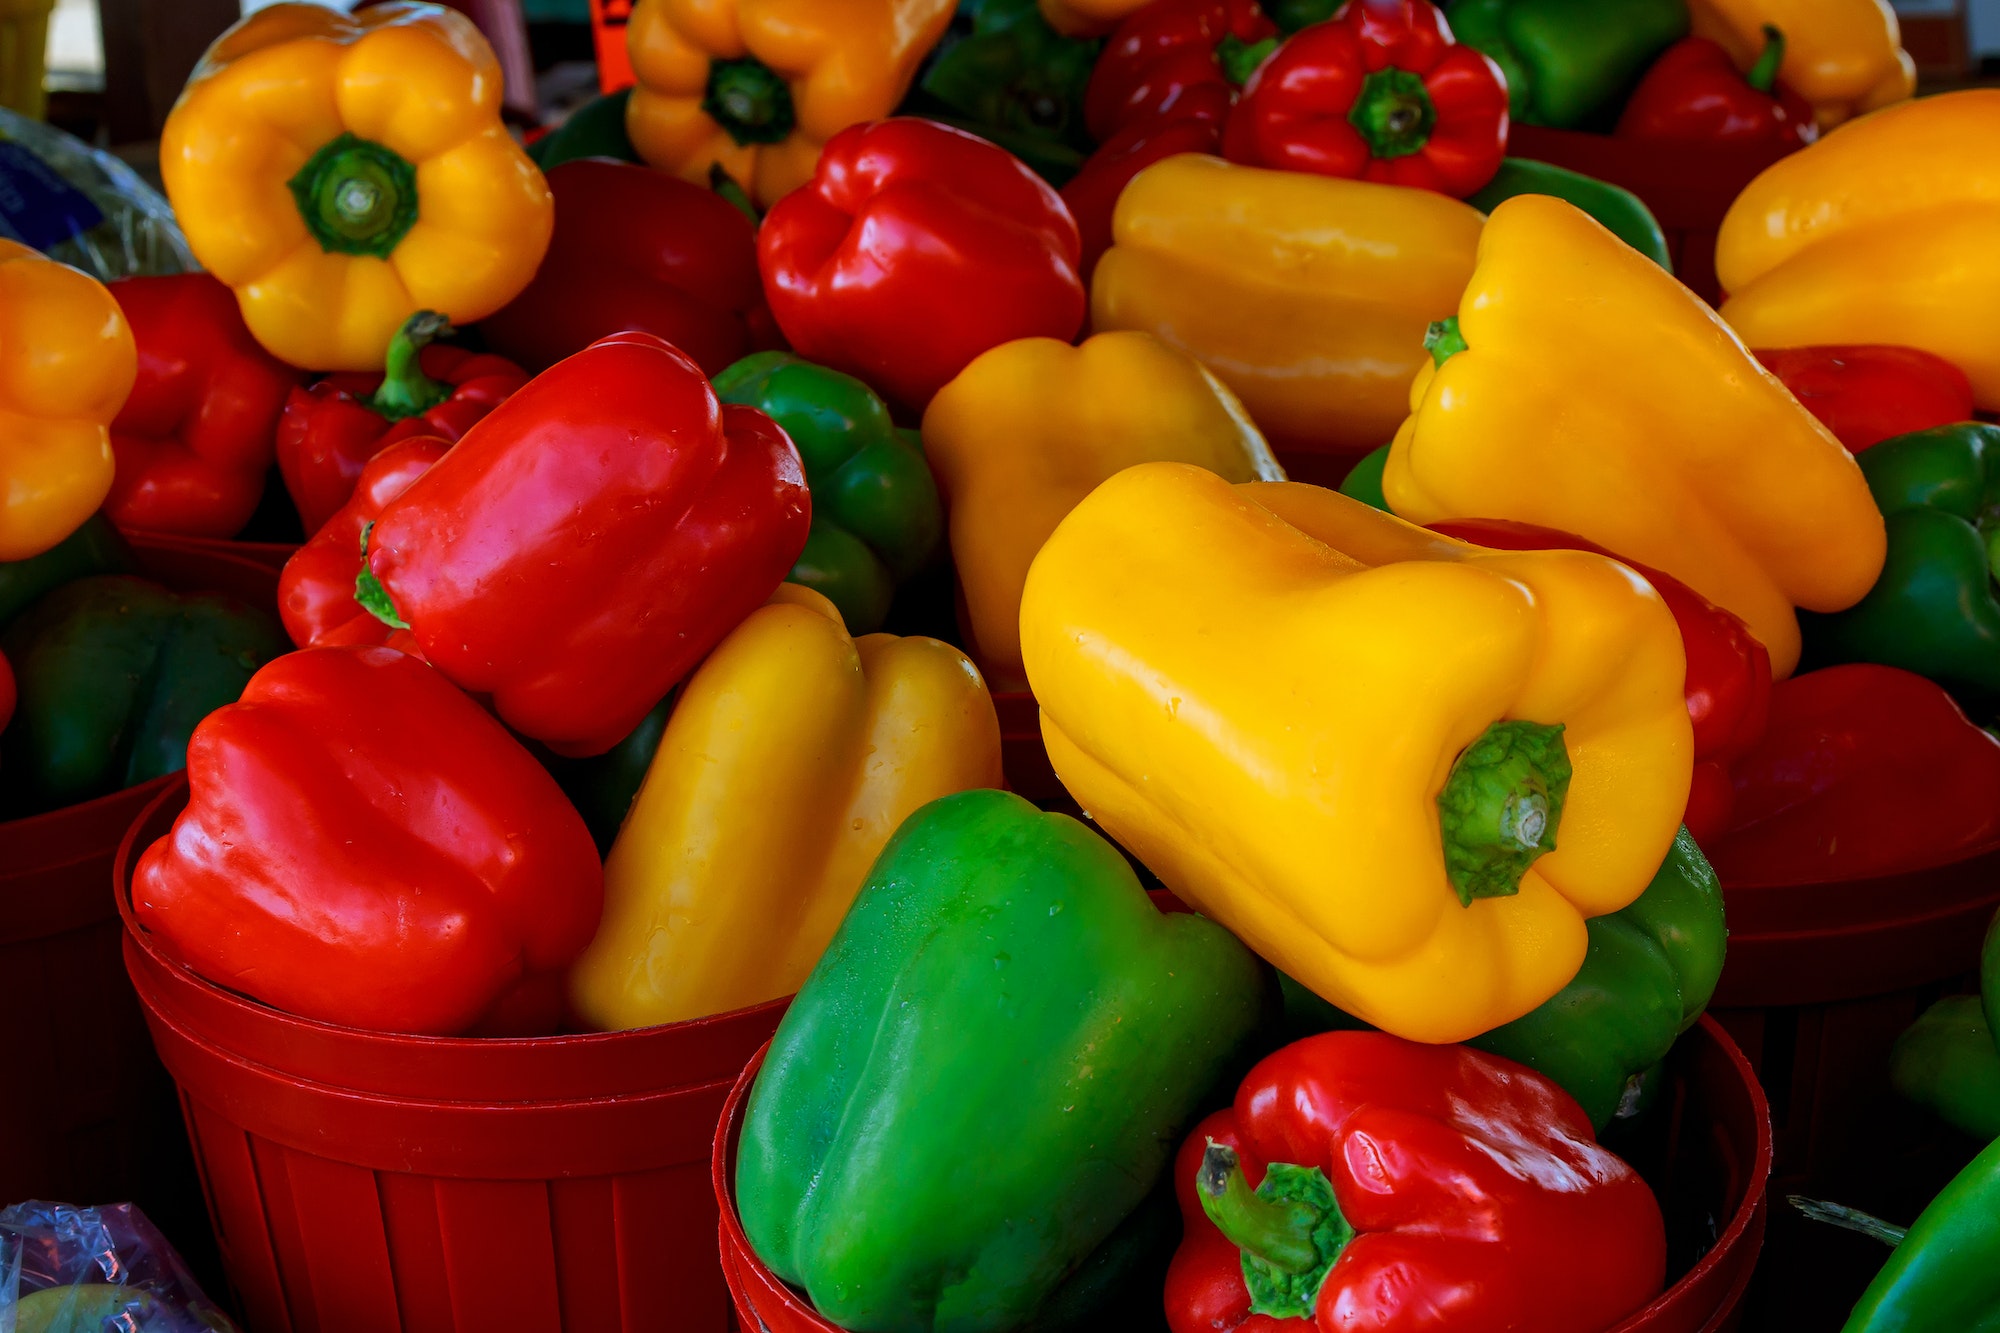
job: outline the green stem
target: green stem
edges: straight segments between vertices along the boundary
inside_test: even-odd
[[[418,218],[417,176],[414,166],[386,146],[345,133],[321,145],[287,184],[308,230],[324,251],[387,258]]]
[[[738,146],[781,143],[796,126],[796,114],[788,85],[781,76],[755,57],[747,56],[733,60],[712,61],[701,109],[717,122]]]
[[[1563,726],[1503,720],[1490,725],[1457,758],[1437,799],[1446,872],[1463,905],[1469,907],[1475,898],[1513,895],[1530,864],[1556,847],[1556,835],[1572,770],[1562,738]]]
[[[370,408],[391,422],[418,415],[447,400],[452,392],[450,386],[431,379],[422,372],[420,352],[436,338],[453,332],[448,317],[435,311],[420,310],[409,317],[390,341],[385,358],[385,377],[370,401]]]
[[[1430,352],[1435,366],[1442,367],[1449,358],[1469,348],[1462,334],[1457,316],[1450,316],[1443,320],[1431,323],[1427,328],[1423,343],[1426,350]]]
[[[1375,158],[1398,158],[1422,151],[1436,122],[1436,110],[1420,77],[1409,71],[1391,66],[1368,74],[1347,117],[1360,133]]]
[[[1810,1219],[1867,1235],[1893,1248],[1901,1244],[1909,1229],[1897,1226],[1863,1211],[1840,1204],[1789,1194],[1786,1201]]]
[[[368,549],[374,523],[369,521],[363,528],[360,541],[361,563],[355,586],[355,601],[378,619],[393,629],[409,629],[408,622],[401,617],[382,583],[373,575],[368,563]]]
[[[1249,45],[1232,32],[1224,36],[1214,49],[1217,61],[1228,82],[1240,87],[1244,85],[1259,66],[1277,48],[1278,40],[1275,36]]]
[[[711,163],[709,171],[709,181],[712,190],[746,216],[754,228],[760,224],[761,219],[753,202],[742,185],[719,163]]]
[[[1767,24],[1762,27],[1765,44],[1760,56],[1746,76],[1746,81],[1751,88],[1761,93],[1769,93],[1773,90],[1779,69],[1783,61],[1786,48],[1786,40],[1782,31],[1774,25]]]
[[[1263,1184],[1254,1191],[1249,1186],[1236,1151],[1210,1139],[1197,1173],[1197,1192],[1206,1215],[1227,1240],[1239,1248],[1252,1312],[1280,1319],[1310,1318],[1329,1271],[1355,1233],[1342,1215],[1328,1179],[1320,1170],[1284,1163],[1269,1164]]]

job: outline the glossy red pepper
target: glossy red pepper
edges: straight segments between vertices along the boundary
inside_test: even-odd
[[[279,425],[276,448],[278,466],[308,535],[315,533],[347,501],[366,462],[390,442],[421,435],[455,441],[527,381],[522,369],[503,357],[430,343],[449,329],[443,317],[427,311],[416,314],[390,342],[385,376],[337,373],[291,393]]]
[[[1116,204],[1126,185],[1146,167],[1180,153],[1219,154],[1222,123],[1217,119],[1189,116],[1137,122],[1117,132],[1097,148],[1060,192],[1078,226],[1082,249],[1080,272],[1087,283],[1101,257],[1113,244],[1112,224]]]
[[[625,333],[602,340],[544,373],[499,407],[383,509],[368,538],[367,569],[380,586],[376,610],[408,624],[425,658],[467,691],[490,695],[501,719],[568,756],[601,753],[621,740],[707,652],[784,580],[806,543],[811,509],[800,457],[785,433],[755,408],[722,405],[693,360],[652,334]]]
[[[1209,1116],[1186,1140],[1173,1167],[1185,1231],[1166,1280],[1165,1307],[1173,1333],[1318,1331],[1602,1333],[1651,1299],[1661,1289],[1667,1260],[1663,1219],[1650,1188],[1627,1164],[1595,1142],[1591,1122],[1567,1092],[1528,1068],[1466,1047],[1424,1045],[1373,1031],[1336,1031],[1301,1040],[1264,1059],[1243,1080],[1232,1107]]]
[[[1455,43],[1441,10],[1424,0],[1351,0],[1335,19],[1300,29],[1251,75],[1224,127],[1223,156],[1238,163],[1429,189],[1460,198],[1475,192],[1494,177],[1506,153],[1509,96],[1503,74],[1493,60],[1475,48]]]
[[[1765,49],[1747,75],[1738,71],[1729,53],[1720,44],[1703,37],[1685,37],[1660,55],[1633,91],[1615,128],[1616,137],[1653,142],[1771,146],[1790,151],[1817,139],[1817,123],[1810,103],[1775,78],[1784,56],[1785,38],[1775,26],[1764,26]]]
[[[1970,722],[1942,687],[1914,673],[1872,664],[1849,664],[1809,672],[1779,683],[1773,690],[1768,728],[1760,741],[1734,764],[1735,799],[1731,827],[1724,837],[1703,846],[1725,886],[1832,882],[1950,862],[2000,839],[2000,740]]]
[[[1935,354],[1908,347],[1852,345],[1759,350],[1753,353],[1760,363],[1783,383],[1806,408],[1854,454],[1895,436],[1973,419],[1974,399],[1966,372]]]
[[[420,660],[381,647],[322,647],[281,656],[254,676],[240,698],[201,721],[188,745],[189,804],[167,835],[143,853],[133,879],[133,903],[138,919],[205,977],[294,1014],[358,1028],[437,1035],[550,1032],[560,1018],[563,970],[589,944],[602,912],[602,870],[587,827],[540,764],[478,705]]]
[[[1128,16],[1108,38],[1093,68],[1083,104],[1091,137],[1102,144],[1127,127],[1167,118],[1224,119],[1239,90],[1259,63],[1277,46],[1278,29],[1253,0],[1156,0]]]
[[[258,505],[273,458],[275,432],[288,395],[297,385],[299,374],[267,353],[250,334],[231,289],[206,273],[130,277],[107,284],[132,331],[138,357],[134,388],[110,426],[116,471],[104,511],[121,528],[214,538],[232,537],[245,525]]]
[[[945,126],[912,117],[851,126],[826,143],[812,181],[774,204],[759,231],[759,264],[776,322],[795,350],[808,360],[855,375],[909,409],[919,409],[976,356],[1000,343],[1034,335],[1069,340],[1080,330],[1086,307],[1076,226],[1060,196],[1018,159],[990,142]]]
[[[1717,606],[1672,576],[1628,560],[1574,535],[1507,520],[1471,519],[1429,525],[1434,531],[1483,546],[1506,550],[1570,549],[1590,551],[1620,559],[1652,584],[1672,613],[1681,632],[1686,659],[1685,698],[1693,728],[1695,765],[1684,824],[1703,848],[1728,826],[1733,796],[1730,763],[1754,745],[1765,730],[1773,685],[1768,653],[1739,617]]]
[[[415,642],[406,630],[396,630],[355,601],[356,581],[362,567],[362,537],[387,503],[401,494],[453,446],[438,437],[418,436],[397,441],[381,450],[364,467],[350,500],[289,558],[278,580],[278,605],[283,624],[292,641],[300,648],[330,644],[388,644],[413,651]]]
[[[651,332],[676,345],[712,376],[752,350],[775,346],[775,327],[766,306],[757,265],[754,223],[715,191],[640,165],[584,158],[559,164],[546,175],[555,201],[554,239],[533,280],[514,300],[479,324],[490,348],[536,373],[600,338],[628,329]]]

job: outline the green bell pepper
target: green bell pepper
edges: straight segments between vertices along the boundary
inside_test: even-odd
[[[4,627],[45,594],[66,583],[89,575],[130,572],[135,566],[133,553],[109,520],[100,513],[93,516],[55,547],[25,560],[0,563],[0,629]]]
[[[1385,512],[1391,512],[1383,491],[1383,477],[1392,446],[1385,445],[1368,454],[1353,466],[1338,488],[1341,493]]]
[[[630,163],[642,162],[626,131],[626,113],[632,89],[627,88],[592,99],[574,111],[556,128],[527,145],[527,154],[545,172],[566,161],[587,158],[607,158]]]
[[[1684,828],[1644,893],[1624,910],[1589,920],[1587,956],[1578,974],[1564,989],[1529,1014],[1464,1043],[1522,1063],[1552,1079],[1577,1099],[1598,1129],[1643,1110],[1649,1075],[1704,1010],[1721,974],[1726,938],[1722,892],[1713,870]],[[1294,984],[1286,985],[1287,1025],[1296,1035],[1359,1026],[1358,1021]]]
[[[1026,1325],[1155,1187],[1201,1102],[1263,1022],[1271,994],[1268,971],[1229,933],[1201,916],[1158,913],[1120,852],[1078,822],[999,791],[975,790],[939,799],[909,817],[884,849],[837,934],[784,1016],[748,1102],[736,1177],[741,1220],[758,1256],[839,1325],[872,1333],[998,1333]]]
[[[1610,183],[1548,163],[1508,157],[1490,183],[1465,202],[1489,215],[1504,200],[1522,194],[1547,195],[1566,200],[1592,217],[1620,239],[1670,273],[1674,270],[1664,234],[1653,214],[1636,195]]]
[[[677,693],[672,692],[642,719],[631,733],[605,753],[586,757],[559,756],[540,742],[516,735],[551,775],[585,821],[602,858],[609,853],[662,740]]]
[[[1895,1245],[1895,1251],[1862,1296],[1842,1328],[1842,1333],[2000,1333],[2000,1138],[1990,1144],[1937,1195],[1906,1232],[1849,1210],[1810,1206],[1812,1214],[1875,1235]]]
[[[1994,582],[2000,567],[2000,426],[1968,422],[1912,433],[1880,442],[1856,457],[1886,524],[1889,544],[1882,574],[1867,595],[1852,608],[1828,615],[1800,615],[1809,660],[1815,665],[1860,661],[1896,666],[1933,678],[1966,701],[1985,707],[2000,699],[2000,594]]]
[[[1101,42],[1064,37],[1049,25],[1034,0],[963,0],[954,17],[953,29],[928,60],[902,112],[939,120],[999,143],[1058,188],[1074,175],[1094,146],[1084,125],[1083,98]]]
[[[880,629],[897,589],[923,569],[937,551],[943,529],[943,507],[915,430],[897,430],[884,401],[857,378],[810,363],[788,352],[770,351],[747,356],[715,376],[714,388],[723,402],[755,406],[771,416],[790,436],[803,460],[814,508],[806,547],[788,578],[826,595],[838,607],[850,632],[859,635]]]
[[[0,805],[18,813],[70,805],[184,768],[188,740],[196,725],[213,710],[236,699],[257,669],[292,646],[273,617],[219,596],[182,596],[149,581],[120,574],[76,579],[44,597],[0,634],[0,646],[17,673],[17,715],[0,740],[0,779],[7,787]]]
[[[1933,1004],[1896,1040],[1890,1055],[1891,1084],[1902,1097],[1932,1110],[1947,1123],[1973,1137],[1989,1140],[2000,1136],[2000,1049],[1996,1046],[1979,996],[1949,996]]]
[[[1628,91],[1666,47],[1688,34],[1691,22],[1685,0],[1452,0],[1445,12],[1455,38],[1486,53],[1501,67],[1509,90],[1511,116],[1522,123],[1563,128],[1608,128]]]

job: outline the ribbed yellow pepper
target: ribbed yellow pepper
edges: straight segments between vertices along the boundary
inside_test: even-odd
[[[571,1002],[585,1020],[607,1031],[697,1018],[792,994],[818,960],[888,837],[916,808],[953,791],[1001,785],[999,723],[978,669],[955,649],[934,639],[873,634],[850,640],[831,602],[804,587],[785,585],[720,644],[687,682],[605,867],[605,908],[598,934],[571,972]]]
[[[1723,44],[1742,69],[1749,70],[1765,46],[1764,26],[1776,26],[1787,42],[1778,77],[1813,106],[1818,124],[1827,129],[1849,118],[1911,97],[1916,79],[1915,63],[1901,45],[1899,22],[1888,0],[1689,0],[1694,34]]]
[[[1881,343],[1921,347],[1954,362],[1969,375],[1980,407],[2000,411],[2000,340],[1994,337],[1991,312],[2000,301],[2000,165],[1993,148],[2000,135],[2000,89],[1979,89],[1933,96],[1898,105],[1853,122],[1764,171],[1739,195],[1721,226],[1716,253],[1717,274],[1729,295],[1721,314],[1750,345],[1761,348],[1834,343]]]
[[[1801,649],[1794,606],[1833,612],[1865,596],[1882,568],[1886,542],[1883,520],[1852,457],[1751,355],[1707,305],[1575,207],[1545,195],[1508,199],[1491,215],[1479,248],[1479,265],[1451,327],[1463,349],[1423,369],[1410,389],[1411,414],[1397,433],[1382,481],[1393,512],[1420,524],[1466,517],[1509,518],[1566,531],[1673,575],[1745,620],[1781,677],[1794,669]]]
[[[1145,330],[1200,360],[1235,392],[1276,449],[1350,457],[1381,446],[1402,418],[1409,382],[1423,360],[1424,326],[1451,313],[1472,272],[1482,220],[1477,210],[1437,192],[1233,164],[1200,155],[1181,155],[1146,168],[1125,188],[1114,213],[1114,244],[1096,268],[1091,291],[1093,328]]]
[[[921,60],[945,33],[955,0],[639,0],[627,25],[627,44],[637,82],[627,107],[627,132],[647,163],[704,185],[718,164],[764,207],[810,179],[825,141],[850,125],[890,115],[907,90]]]
[[[1052,765],[1079,804],[1179,894],[1320,996],[1395,1034],[1432,1043],[1463,1040],[1527,1012],[1570,982],[1586,953],[1585,918],[1618,910],[1642,892],[1678,830],[1690,783],[1692,739],[1681,690],[1685,663],[1673,618],[1649,586],[1619,563],[1584,552],[1495,553],[1433,535],[1329,490],[1293,483],[1235,485],[1185,464],[1147,464],[1119,473],[1071,512],[1035,559],[1022,605],[1022,647]]]
[[[1063,517],[1097,485],[1127,466],[1146,461],[1180,461],[1204,467],[1231,481],[1278,480],[1284,475],[1235,397],[1195,361],[1145,333],[1119,332],[1096,335],[1077,347],[1045,337],[1003,343],[979,357],[936,395],[922,420],[925,452],[948,506],[950,537],[969,643],[996,688],[1023,687],[1018,620],[1022,588],[1035,554]]]
[[[438,310],[457,322],[476,321],[507,303],[533,277],[552,235],[553,203],[546,181],[501,124],[502,77],[493,53],[469,19],[440,5],[397,1],[346,14],[315,4],[278,4],[249,15],[216,39],[192,74],[162,131],[161,169],[170,202],[198,260],[235,292],[251,332],[274,356],[309,370],[380,370],[391,335],[418,309]]]
[[[114,471],[108,428],[131,390],[136,373],[136,345],[119,306],[102,283],[14,241],[0,240],[0,561],[22,560],[55,546],[95,512],[109,491]]]

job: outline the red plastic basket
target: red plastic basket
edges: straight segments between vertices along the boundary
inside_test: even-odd
[[[131,917],[130,872],[141,851],[166,832],[187,799],[185,782],[160,794],[125,836],[116,870],[126,961],[161,1057],[178,1086],[224,1264],[249,1326],[265,1333],[537,1331],[726,1330],[729,1303],[711,1242],[717,1213],[702,1167],[729,1087],[747,1054],[774,1031],[784,1000],[697,1021],[627,1032],[533,1039],[443,1039],[366,1032],[295,1018],[209,984],[177,961]]]
[[[57,811],[0,824],[0,970],[15,998],[7,1029],[7,1095],[0,1097],[0,1204],[35,1197],[89,1203],[133,1199],[168,1227],[186,1212],[186,1149],[172,1129],[172,1091],[156,1059],[120,960],[118,914],[108,884],[116,849],[135,817],[175,779],[164,778]],[[275,612],[275,577],[271,569],[235,555],[194,550],[141,537],[132,541],[141,573],[181,591],[219,591]]]
[[[1670,1218],[1679,1213],[1716,1219],[1722,1229],[1700,1257],[1657,1300],[1607,1333],[1723,1333],[1734,1328],[1761,1247],[1766,1217],[1766,1183],[1771,1161],[1771,1137],[1764,1097],[1746,1060],[1718,1025],[1705,1017],[1679,1044],[1670,1060],[1673,1096],[1667,1153],[1660,1177],[1668,1182],[1666,1205]],[[711,1183],[720,1208],[719,1242],[723,1269],[741,1327],[771,1333],[841,1333],[755,1256],[743,1232],[734,1202],[735,1157],[746,1097],[769,1046],[755,1053],[732,1089],[716,1131],[711,1157]]]

